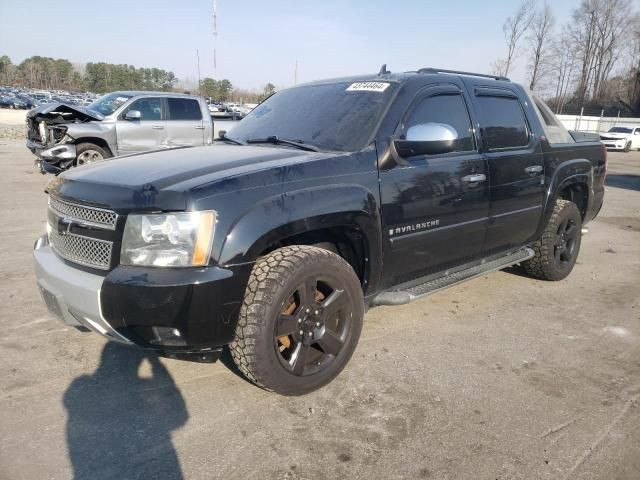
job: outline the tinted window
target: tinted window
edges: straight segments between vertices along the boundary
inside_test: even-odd
[[[474,149],[474,144],[469,116],[462,96],[458,94],[440,95],[425,98],[412,110],[405,125],[405,132],[411,127],[416,125],[433,123],[440,124],[444,124],[454,129],[457,133],[458,140],[455,143],[454,151],[469,151]]]
[[[127,112],[131,110],[138,110],[141,115],[140,120],[161,120],[162,116],[162,102],[160,98],[142,98],[135,101],[127,108]]]
[[[170,120],[202,120],[202,115],[198,100],[193,99],[173,98],[168,98],[168,111],[169,109],[168,118]]]
[[[258,106],[232,129],[228,137],[244,141],[251,139],[263,139],[270,136],[276,136],[286,139],[300,141],[323,149],[342,151],[355,151],[364,147],[371,139],[383,113],[396,87],[394,83],[380,82],[340,83],[310,85],[291,88],[276,93]]]
[[[542,127],[550,144],[575,143],[575,140],[571,136],[564,126],[557,118],[546,104],[541,100],[535,96],[528,94],[533,100],[534,108],[542,120]]]
[[[525,146],[529,143],[528,132],[524,115],[518,100],[514,98],[500,97],[481,96],[477,98],[480,109],[481,126],[483,129],[483,134],[489,148],[494,149],[509,148]]]

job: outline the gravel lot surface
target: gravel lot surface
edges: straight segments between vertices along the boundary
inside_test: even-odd
[[[346,370],[326,388],[304,397],[286,398],[267,393],[241,379],[227,360],[211,365],[161,359],[140,350],[111,345],[96,334],[76,332],[49,317],[36,289],[31,256],[33,242],[45,229],[46,198],[42,191],[49,178],[38,175],[22,142],[0,140],[0,219],[3,226],[0,239],[0,479],[169,479],[173,478],[278,479],[635,479],[640,477],[640,152],[610,154],[610,170],[605,206],[583,241],[578,263],[570,278],[558,283],[536,281],[520,275],[517,269],[490,274],[403,307],[379,307],[367,313],[361,342]]]

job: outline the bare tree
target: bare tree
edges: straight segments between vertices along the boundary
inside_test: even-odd
[[[571,41],[570,35],[565,31],[554,39],[552,45],[551,64],[551,68],[556,74],[556,81],[554,102],[556,107],[556,113],[562,113],[562,110],[568,98],[570,89],[574,81],[577,58],[576,50]]]
[[[535,1],[525,0],[520,5],[514,15],[507,18],[502,27],[504,36],[507,46],[507,56],[503,59],[499,59],[492,64],[493,73],[500,75],[507,76],[512,66],[517,54],[517,49],[520,41],[531,25],[535,12]]]
[[[631,6],[631,0],[583,0],[580,6],[573,13],[572,39],[576,46],[580,65],[580,73],[576,97],[577,101],[582,104],[590,94],[591,100],[596,101],[602,98],[605,84],[621,54],[622,49],[627,46],[627,40],[634,17]]]
[[[529,64],[529,89],[534,90],[541,80],[548,74],[550,57],[549,53],[555,20],[551,9],[546,0],[539,12],[536,12],[530,27],[531,31],[528,40],[531,52]]]

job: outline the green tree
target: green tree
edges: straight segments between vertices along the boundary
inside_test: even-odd
[[[200,83],[200,93],[202,96],[210,98],[217,101],[218,89],[218,82],[212,78],[206,76]]]
[[[218,81],[218,101],[226,101],[230,99],[231,92],[233,87],[230,81],[226,79]]]
[[[276,89],[275,85],[271,83],[267,83],[264,88],[263,93],[260,99],[260,101],[264,100],[265,99],[274,93],[275,93]]]

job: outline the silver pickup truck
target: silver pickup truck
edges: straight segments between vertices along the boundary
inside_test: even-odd
[[[60,103],[46,104],[27,113],[27,147],[38,157],[36,162],[42,173],[59,173],[69,168],[116,156],[147,151],[184,146],[199,146],[209,144],[213,141],[213,124],[208,107],[201,97],[165,92],[121,91],[107,94],[86,107]]]

